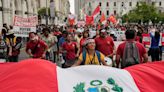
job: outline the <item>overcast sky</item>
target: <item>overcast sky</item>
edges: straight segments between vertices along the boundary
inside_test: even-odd
[[[70,9],[71,13],[75,14],[74,1],[75,0],[69,0],[70,2]]]

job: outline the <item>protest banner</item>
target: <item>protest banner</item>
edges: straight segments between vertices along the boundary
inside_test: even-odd
[[[26,18],[19,16],[15,16],[14,19],[14,24],[13,31],[16,37],[17,36],[24,37],[28,37],[28,34],[31,32],[36,32],[36,26],[38,23],[38,17],[36,16],[31,16]]]

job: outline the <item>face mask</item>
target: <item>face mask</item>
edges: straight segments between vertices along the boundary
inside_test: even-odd
[[[38,40],[40,38],[37,36],[36,35],[35,40]]]
[[[36,40],[35,39],[35,37],[29,39],[32,41]]]
[[[36,36],[30,39],[32,41],[40,39],[38,38],[40,37]]]

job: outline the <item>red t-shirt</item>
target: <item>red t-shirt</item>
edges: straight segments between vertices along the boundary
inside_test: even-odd
[[[138,36],[136,36],[135,41],[140,42],[140,37]]]
[[[141,43],[137,42],[136,43],[136,44],[138,48],[140,56],[140,61],[141,59],[140,63],[143,63],[143,58],[141,57],[143,57],[145,53],[147,53],[145,48]],[[117,49],[117,55],[120,55],[122,59],[123,57],[124,50],[126,43],[125,41],[124,43],[120,44]]]
[[[67,61],[68,60],[72,60],[76,58],[76,53],[75,50],[77,49],[75,49],[77,45],[77,43],[75,42],[67,43],[69,42],[65,42],[62,44],[62,48],[67,51],[66,56]]]
[[[96,49],[102,53],[106,56],[112,54],[114,49],[114,43],[111,37],[109,36],[105,37],[107,38],[98,37],[95,39],[96,45]]]
[[[35,53],[33,55],[34,58],[39,58],[42,57],[42,54],[44,53],[45,48],[49,47],[47,45],[44,41],[40,40],[38,42],[34,43],[30,41],[30,42],[27,43],[27,45],[26,45],[26,51],[30,49],[31,51],[34,51],[35,47],[36,47]],[[36,45],[38,46],[36,47]],[[37,44],[38,44],[38,45]]]
[[[60,31],[58,31],[56,32],[55,30],[54,35],[57,36],[58,36],[62,34]]]

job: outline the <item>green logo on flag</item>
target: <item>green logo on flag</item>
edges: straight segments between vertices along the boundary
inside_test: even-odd
[[[90,84],[92,86],[87,88],[87,92],[110,92],[110,90],[112,90],[116,92],[123,92],[123,88],[117,85],[113,78],[108,78],[107,83],[108,84],[110,84],[106,86],[102,86],[103,84],[104,83],[100,80],[94,80],[90,81]],[[77,84],[74,88],[73,86],[74,89],[74,92],[85,92],[85,83],[84,82],[82,83]],[[113,86],[112,87],[112,89],[110,89],[109,85]]]

